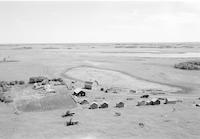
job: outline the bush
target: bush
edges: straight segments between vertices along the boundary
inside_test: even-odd
[[[29,79],[29,83],[32,84],[44,81],[44,80],[48,80],[48,78],[47,77],[39,76],[37,77],[30,77]]]
[[[179,69],[188,70],[200,70],[200,61],[189,61],[187,62],[182,62],[177,64],[176,63],[174,67]]]
[[[22,85],[26,83],[23,81],[19,81],[19,85]]]

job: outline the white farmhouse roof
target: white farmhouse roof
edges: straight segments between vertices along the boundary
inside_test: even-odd
[[[75,89],[74,90],[75,93],[78,93],[83,90],[81,88],[77,88]]]

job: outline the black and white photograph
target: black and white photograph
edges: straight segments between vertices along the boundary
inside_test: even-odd
[[[200,139],[200,0],[107,0],[66,0],[56,1],[40,0],[33,1],[29,0],[23,1],[12,0],[4,1],[0,0],[0,139]]]

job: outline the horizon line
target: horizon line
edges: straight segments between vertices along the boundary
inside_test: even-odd
[[[5,45],[48,45],[50,44],[55,45],[70,44],[149,44],[153,43],[151,44],[156,43],[160,44],[167,43],[171,43],[175,44],[180,43],[200,43],[200,41],[181,41],[173,42],[168,41],[164,42],[70,42],[66,43],[68,42],[64,43],[45,43],[47,42],[39,43],[0,43],[0,46]]]

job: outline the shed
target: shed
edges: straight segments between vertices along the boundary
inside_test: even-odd
[[[136,93],[136,91],[134,90],[129,90],[129,93]]]
[[[120,102],[116,104],[117,109],[118,108],[120,108],[124,107],[124,103],[122,102]]]
[[[166,98],[164,104],[177,104],[175,103],[179,101],[178,100],[174,98]]]
[[[152,99],[145,102],[147,103],[144,105],[159,105],[161,103],[159,99],[155,98]]]
[[[146,105],[146,102],[144,101],[139,101],[136,106],[142,106]]]
[[[88,104],[90,103],[86,100],[82,100],[80,103],[81,105]]]
[[[150,100],[153,102],[152,105],[159,105],[161,103],[160,100],[155,98],[155,99]]]
[[[98,108],[98,104],[95,102],[94,102],[90,105],[89,109],[97,109]]]
[[[84,89],[86,89],[91,90],[92,88],[93,82],[87,81],[85,81],[84,85]]]
[[[143,95],[139,98],[149,98],[149,95]]]
[[[103,102],[99,107],[100,108],[108,108],[108,103],[107,102]]]

